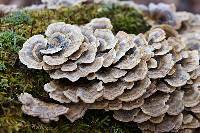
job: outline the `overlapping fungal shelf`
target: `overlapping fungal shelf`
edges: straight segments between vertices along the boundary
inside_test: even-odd
[[[147,6],[140,6],[138,5],[143,12],[146,19],[152,26],[154,26],[158,24],[168,24],[172,26],[173,26],[174,29],[178,30],[180,35],[182,36],[182,40],[186,45],[186,49],[192,50],[196,50],[200,51],[200,15],[198,14],[194,14],[189,12],[183,11],[176,11],[176,9],[175,5],[172,4],[170,5],[162,3],[157,4],[151,3]]]
[[[84,116],[85,112],[89,109],[103,109],[108,111],[112,110],[114,112],[113,117],[118,120],[124,122],[136,122],[143,132],[191,132],[200,126],[200,89],[199,91],[200,79],[199,52],[196,50],[191,50],[185,49],[185,38],[177,33],[171,26],[156,26],[146,33],[137,35],[128,34],[120,30],[116,35],[112,33],[112,24],[108,18],[95,18],[89,23],[81,26],[66,24],[61,22],[50,24],[45,32],[45,36],[41,35],[36,35],[28,39],[24,44],[19,53],[20,61],[29,68],[36,69],[45,69],[53,80],[44,85],[44,89],[53,100],[57,101],[58,104],[52,103],[46,103],[39,100],[26,93],[20,94],[19,99],[22,103],[22,109],[25,114],[39,117],[42,121],[47,122],[51,120],[57,121],[59,115],[64,115],[72,122]]]

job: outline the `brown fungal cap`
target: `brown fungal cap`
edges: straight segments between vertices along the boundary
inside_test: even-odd
[[[134,87],[130,90],[128,90],[120,96],[119,97],[120,100],[123,101],[127,102],[135,100],[142,96],[146,91],[146,89],[151,83],[150,79],[148,78],[143,79],[145,80],[139,81],[139,83],[134,85]]]
[[[20,102],[22,102],[22,111],[26,114],[33,116],[38,117],[44,122],[47,123],[51,120],[58,121],[59,119],[58,115],[59,116],[65,114],[68,112],[68,108],[65,107],[61,105],[49,103],[46,103],[37,99],[32,97],[33,96],[27,93],[23,93],[18,97]]]
[[[61,64],[65,63],[68,59],[67,57],[69,56],[78,50],[83,40],[83,36],[79,27],[71,25],[68,24],[68,25],[63,22],[57,22],[59,23],[54,23],[48,26],[48,27],[45,33],[48,38],[49,39],[45,39],[42,35],[36,35],[27,40],[23,46],[22,50],[20,50],[19,55],[20,61],[26,65],[31,68],[39,69],[43,69],[41,68],[44,67],[44,62],[51,66],[61,65]]]
[[[159,28],[154,28],[156,29],[151,30],[148,36],[148,42],[152,41],[150,42],[154,43],[159,42],[163,40],[163,38],[164,40],[166,35],[165,31]]]
[[[114,48],[117,42],[117,40],[110,29],[96,29],[94,32],[94,34],[97,39],[98,41],[99,39],[100,45],[99,50],[101,51],[105,51],[105,50]]]
[[[119,78],[124,76],[127,72],[128,71],[118,69],[116,68],[109,68],[105,71],[100,71],[90,75],[88,75],[88,79],[92,80],[95,79],[95,78],[100,80],[104,82],[104,83],[113,82],[117,81]]]
[[[180,64],[176,66],[176,72],[169,78],[164,80],[166,81],[166,82],[172,86],[177,87],[179,87],[185,85],[188,79],[189,80],[190,79],[190,75],[184,70]]]
[[[167,113],[171,115],[177,115],[183,111],[184,109],[184,105],[183,100],[184,92],[182,91],[174,91],[170,96],[169,100],[168,101],[169,108],[167,112]]]
[[[159,61],[158,67],[153,69],[150,69],[147,74],[149,78],[157,79],[158,78],[162,78],[166,76],[172,68],[174,64],[174,62],[172,58],[172,54],[168,54],[163,56],[162,56]]]
[[[137,66],[126,74],[126,75],[123,79],[124,81],[129,82],[134,82],[139,80],[143,80],[145,77],[148,71],[147,64],[145,61],[141,61],[138,65],[139,66]]]
[[[116,38],[118,39],[118,43],[117,43],[115,48],[116,50],[116,56],[113,62],[114,63],[118,62],[126,53],[127,51],[134,47],[135,44],[134,43],[132,37],[128,34],[124,32],[120,31],[116,34]]]
[[[187,52],[188,54],[188,58],[181,60],[183,61],[182,66],[185,71],[190,72],[195,70],[199,65],[199,58],[198,51],[194,50],[193,51],[189,51]]]
[[[137,65],[138,65],[141,60],[142,56],[142,54],[143,50],[141,48],[137,48],[133,53],[129,55],[125,55],[123,59],[120,61],[122,62],[120,62],[116,65],[115,66],[116,68],[123,69],[131,69],[135,67]]]
[[[162,92],[169,93],[173,92],[176,88],[168,85],[163,82],[159,82],[157,85],[157,90],[161,91]]]
[[[113,100],[117,97],[123,94],[125,89],[129,89],[133,87],[134,83],[133,82],[131,83],[127,83],[120,82],[116,83],[112,83],[108,85],[105,85],[104,90],[103,96],[104,98],[109,100]]]
[[[146,99],[144,104],[141,107],[141,108],[144,113],[154,117],[157,117],[161,115],[166,113],[169,107],[170,106],[166,105],[166,103],[168,100],[170,96],[167,94],[164,94],[160,95],[154,95]]]
[[[147,63],[147,65],[149,69],[153,68],[157,68],[158,65],[156,60],[153,58],[151,58]]]
[[[157,4],[151,3],[145,8],[140,8],[144,11],[145,15],[149,18],[148,19],[156,21],[151,25],[158,24],[167,24],[173,26],[175,28],[179,28],[180,26],[179,21],[178,21],[175,13],[176,13],[175,11],[176,9],[174,5],[173,4],[169,5],[164,3],[159,3]]]
[[[181,114],[178,115],[173,117],[174,116],[168,116],[164,117],[163,121],[156,126],[156,131],[159,132],[168,132],[175,128],[179,128],[176,126],[180,126],[179,123],[181,122],[182,124],[183,115]]]
[[[70,103],[71,101],[70,99],[65,96],[63,92],[64,90],[63,86],[59,84],[59,83],[55,81],[51,81],[51,82],[44,85],[44,90],[49,93],[50,98],[54,99],[55,100],[60,102],[61,103]]]
[[[161,115],[157,117],[151,117],[149,120],[150,122],[155,123],[161,123],[162,122],[164,117],[165,117],[165,114]]]
[[[72,122],[73,122],[78,119],[82,117],[85,113],[87,111],[88,107],[86,104],[82,103],[77,103],[79,104],[72,104],[68,106],[69,109],[67,113],[65,113],[65,116]]]
[[[101,68],[103,64],[103,60],[105,60],[101,57],[97,57],[99,58],[96,58],[94,62],[90,64],[81,65],[74,71],[66,72],[60,71],[62,70],[57,70],[54,72],[50,73],[51,78],[55,79],[66,78],[72,81],[73,82],[77,81],[79,78],[87,76],[88,74],[96,72]]]
[[[141,111],[139,111],[139,113],[134,117],[133,121],[137,123],[141,123],[146,121],[150,119],[152,117],[146,114]]]
[[[200,94],[199,89],[197,88],[192,88],[188,89],[188,88],[184,90],[185,94],[184,92],[183,102],[185,107],[193,107],[197,105],[200,101],[199,102]]]
[[[42,69],[43,64],[44,62],[42,60],[42,56],[40,52],[40,50],[45,48],[47,45],[47,40],[43,37],[45,36],[39,35],[35,35],[30,38],[23,44],[23,48],[19,51],[19,58],[22,63],[26,65],[27,65],[28,68],[41,69]]]
[[[114,113],[113,117],[118,120],[124,122],[128,122],[133,121],[135,116],[139,113],[140,110],[138,109],[135,109],[126,111],[124,110],[114,111]]]
[[[143,98],[139,98],[133,101],[127,102],[123,102],[122,105],[122,109],[125,110],[131,110],[135,108],[137,108],[144,104],[144,99]]]
[[[110,20],[107,18],[96,18],[92,20],[90,20],[92,21],[84,26],[90,28],[94,30],[99,29],[112,29],[113,27]]]

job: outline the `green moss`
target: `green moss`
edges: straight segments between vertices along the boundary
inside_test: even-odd
[[[132,8],[128,8],[115,6],[95,5],[89,5],[85,6],[79,6],[68,8],[62,8],[58,10],[50,10],[44,9],[46,10],[30,11],[26,11],[10,15],[11,17],[6,17],[1,19],[2,25],[0,25],[1,29],[5,31],[9,29],[14,31],[20,35],[24,36],[24,37],[28,38],[33,35],[38,34],[43,34],[49,24],[53,22],[64,21],[65,23],[76,24],[80,25],[83,24],[88,23],[92,18],[106,17],[110,18],[114,27],[113,31],[116,33],[117,32],[121,30],[125,31],[128,33],[136,34],[147,31],[149,27],[149,26],[144,20],[141,14],[136,10]],[[12,19],[17,18],[21,21],[16,21],[16,22]],[[28,21],[27,20],[28,17],[30,20],[30,22]],[[23,14],[28,14],[26,15]]]
[[[31,24],[32,22],[32,20],[30,16],[24,12],[20,11],[16,11],[18,12],[14,12],[10,14],[2,19],[1,18],[1,23],[3,23],[16,26],[16,25],[25,24]]]
[[[0,71],[4,71],[6,68],[5,63],[4,65],[4,61],[0,61]]]
[[[77,133],[82,132],[86,133],[101,132],[113,132],[115,133],[138,132],[138,130],[133,123],[122,123],[117,121],[112,118],[112,112],[98,111],[93,110],[87,112],[85,117],[79,120],[74,123],[70,123],[66,118],[62,117],[60,121],[47,124],[41,123],[38,118],[34,118],[23,114],[21,110],[21,104],[18,102],[17,97],[20,93],[25,92],[31,93],[35,97],[39,98],[44,101],[53,101],[48,96],[48,95],[43,89],[44,84],[50,81],[48,74],[44,71],[38,70],[26,69],[28,68],[19,62],[18,53],[26,39],[36,34],[43,34],[48,25],[53,22],[63,21],[67,23],[81,25],[89,22],[91,19],[99,17],[106,17],[110,18],[114,27],[112,31],[116,33],[121,30],[122,30],[132,34],[136,34],[147,31],[149,28],[148,24],[143,19],[142,15],[137,11],[135,9],[122,7],[99,5],[88,5],[86,6],[79,6],[68,8],[62,8],[58,10],[49,10],[47,9],[35,11],[22,11],[13,13],[0,19],[0,46],[1,50],[0,57],[0,132],[37,132],[42,132],[40,133],[49,132],[57,133],[64,132],[75,132]]]
[[[25,91],[43,99],[44,99],[49,96],[43,91],[42,87],[45,83],[49,81],[49,77],[47,73],[43,72],[44,71],[29,70],[19,62],[18,56],[18,52],[21,48],[25,40],[25,38],[11,31],[6,31],[4,32],[0,32],[0,42],[1,46],[0,61],[0,132],[4,132],[5,129],[7,133],[8,132],[15,132],[20,130],[25,127],[23,126],[25,125],[30,128],[30,122],[26,120],[27,119],[23,117],[23,114],[20,108],[21,104],[18,102],[17,97],[19,94]]]
[[[17,52],[21,49],[23,42],[24,44],[25,38],[21,36],[16,34],[15,32],[10,31],[6,31],[4,32],[0,32],[0,40],[1,48],[9,50],[10,52],[19,53]]]

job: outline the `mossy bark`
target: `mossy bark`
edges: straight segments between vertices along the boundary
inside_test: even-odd
[[[0,19],[0,46],[1,50],[0,57],[0,132],[60,132],[111,132],[139,132],[134,123],[122,123],[117,121],[112,118],[112,112],[98,111],[88,111],[84,117],[85,118],[79,120],[74,123],[70,123],[67,119],[63,117],[57,122],[53,122],[48,124],[44,124],[39,121],[39,119],[24,115],[21,110],[21,104],[18,102],[17,97],[21,92],[27,92],[40,99],[47,102],[55,102],[48,98],[48,94],[43,89],[43,85],[49,81],[50,79],[47,73],[43,71],[33,70],[27,68],[19,62],[18,56],[18,52],[21,48],[24,42],[30,37],[37,34],[44,34],[45,30],[50,23],[55,22],[62,21],[66,23],[82,25],[89,22],[91,19],[101,17],[106,17],[110,18],[114,27],[112,32],[116,33],[121,30],[132,34],[136,34],[147,31],[149,29],[149,25],[143,20],[143,16],[136,10],[131,8],[101,5],[83,5],[69,8],[62,8],[58,10],[48,10],[48,9],[33,11],[20,11],[7,15]]]

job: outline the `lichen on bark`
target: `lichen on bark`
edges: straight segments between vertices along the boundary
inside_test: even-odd
[[[47,124],[40,123],[37,118],[33,118],[23,114],[20,108],[21,104],[17,101],[17,96],[21,93],[25,91],[44,101],[52,101],[48,98],[48,94],[43,89],[44,84],[50,81],[50,79],[47,73],[43,71],[31,70],[27,68],[19,62],[17,51],[22,48],[23,43],[30,37],[36,34],[43,34],[47,26],[51,23],[61,21],[72,24],[79,24],[79,25],[87,23],[93,18],[106,17],[111,19],[113,26],[113,33],[121,30],[133,34],[143,33],[149,29],[149,25],[144,21],[142,15],[136,10],[132,8],[114,6],[96,5],[91,4],[86,6],[84,5],[66,8],[62,8],[58,10],[52,10],[46,9],[31,11],[19,11],[12,13],[0,18],[0,46],[1,50],[0,57],[0,132],[36,132],[34,131],[43,132],[117,132],[131,132],[139,130],[132,123],[128,124],[124,124],[113,119],[109,112],[99,111],[98,112],[90,111],[86,114],[84,118],[72,124],[65,118],[62,118],[59,122]]]

